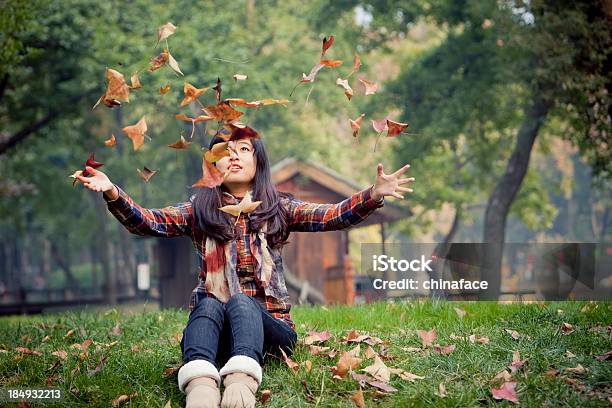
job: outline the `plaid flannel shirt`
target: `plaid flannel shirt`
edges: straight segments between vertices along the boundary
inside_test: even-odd
[[[158,209],[146,209],[135,203],[129,195],[117,186],[119,197],[112,201],[105,197],[109,211],[132,233],[144,236],[172,237],[185,235],[191,238],[200,261],[199,270],[199,281],[192,293],[189,305],[191,311],[202,297],[214,296],[206,291],[205,233],[195,226],[192,206],[193,196],[188,201]],[[384,197],[377,201],[371,197],[372,186],[356,193],[337,204],[324,204],[305,202],[295,198],[290,199],[282,198],[280,203],[289,210],[289,231],[328,231],[346,229],[361,222],[377,209],[384,206]],[[281,250],[270,250],[276,268],[273,270],[272,285],[267,294],[256,278],[252,253],[253,235],[247,231],[247,214],[241,214],[237,221],[237,226],[241,232],[236,240],[235,273],[230,279],[237,279],[231,284],[238,284],[242,292],[256,299],[275,317],[284,321],[293,328],[295,327],[290,315],[291,306],[284,279],[282,267]],[[227,204],[236,204],[240,200],[225,191],[223,200]]]

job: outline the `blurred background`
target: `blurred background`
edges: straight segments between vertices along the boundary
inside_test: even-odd
[[[168,240],[132,236],[108,213],[103,198],[69,179],[93,152],[107,175],[144,207],[157,208],[184,201],[196,191],[190,187],[201,175],[202,148],[208,144],[216,126],[200,122],[190,140],[192,124],[174,119],[177,112],[193,117],[202,113],[197,102],[180,109],[184,81],[203,89],[222,79],[223,98],[290,99],[289,104],[244,109],[243,121],[259,131],[267,147],[277,186],[310,201],[337,202],[374,182],[378,161],[389,171],[410,162],[409,175],[416,177],[415,192],[402,201],[388,198],[384,213],[349,232],[316,235],[294,234],[285,259],[294,302],[351,302],[368,300],[360,264],[360,244],[406,242],[436,242],[442,258],[452,242],[485,242],[493,245],[478,261],[491,282],[493,296],[512,291],[514,269],[503,258],[503,242],[598,242],[597,259],[611,258],[612,213],[610,138],[610,72],[612,5],[610,0],[572,1],[293,1],[177,1],[165,4],[153,1],[4,0],[0,10],[0,304],[3,313],[35,312],[54,307],[147,300],[166,306],[183,306],[197,280],[197,261],[189,240]],[[115,69],[127,78],[139,70],[141,84],[119,108],[92,107],[106,88],[105,68]],[[323,37],[336,37],[325,57],[345,61],[339,68],[324,68],[313,82],[294,87],[319,59]],[[370,120],[387,118],[410,124],[405,133],[389,139],[384,132],[379,141]],[[137,152],[121,129],[138,121],[144,115],[149,126],[144,146]],[[149,73],[147,64],[167,46],[185,76],[165,67]],[[349,76],[355,52],[361,56],[362,68],[348,79],[355,93],[350,102],[335,79]],[[171,21],[178,29],[156,48],[158,27]],[[378,92],[366,96],[358,77],[379,83]],[[349,119],[354,119],[365,113],[359,136],[353,137]],[[167,147],[182,136],[194,143],[184,151]],[[159,171],[146,183],[136,172],[144,166]],[[596,282],[609,282],[610,270],[599,268]],[[216,103],[211,90],[199,98],[205,106]],[[104,146],[113,133],[117,139],[116,147]],[[248,80],[234,81],[233,74],[247,74]]]

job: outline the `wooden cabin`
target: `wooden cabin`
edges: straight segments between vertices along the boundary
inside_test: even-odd
[[[305,232],[292,232],[289,238],[289,242],[283,249],[284,272],[287,285],[293,304],[304,303],[331,303],[352,304],[354,299],[353,265],[349,256],[349,230],[311,233]],[[337,203],[366,187],[351,181],[325,166],[309,161],[287,158],[274,165],[271,170],[273,181],[279,190],[292,193],[296,198],[306,201],[321,203]],[[165,307],[186,307],[191,291],[197,283],[197,258],[191,241],[187,238],[174,238],[170,239],[158,239],[156,251],[160,293],[160,306]],[[383,244],[385,239],[385,223],[394,221],[407,216],[406,210],[387,201],[384,207],[374,213],[355,228],[376,224],[380,225],[381,237]],[[183,271],[194,271],[187,274]]]

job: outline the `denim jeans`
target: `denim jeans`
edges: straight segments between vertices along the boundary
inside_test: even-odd
[[[289,357],[292,353],[298,337],[296,332],[286,323],[274,317],[255,299],[242,293],[231,296],[229,301],[225,304],[214,298],[210,297],[202,298],[190,313],[187,325],[183,332],[181,347],[185,364],[193,360],[207,360],[213,364],[219,369],[232,357],[238,355],[245,355],[254,359],[263,365],[265,356],[270,354],[280,356],[279,348],[283,349]]]

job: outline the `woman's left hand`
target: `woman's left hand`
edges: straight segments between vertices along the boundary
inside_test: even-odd
[[[404,196],[400,193],[412,193],[413,189],[407,187],[403,187],[400,185],[411,183],[415,180],[414,177],[404,178],[400,177],[409,169],[410,165],[405,165],[393,173],[389,174],[384,174],[382,163],[379,163],[377,169],[377,178],[372,190],[372,198],[375,200],[379,200],[385,196],[392,196],[403,200]]]

